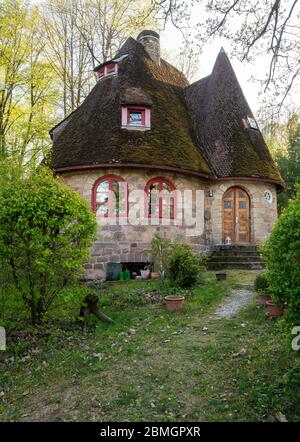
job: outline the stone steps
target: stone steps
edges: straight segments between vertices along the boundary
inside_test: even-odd
[[[239,261],[241,262],[213,262],[208,264],[208,270],[216,270],[231,269],[252,270],[260,270],[264,268],[263,264],[260,262],[243,262]]]
[[[215,246],[211,255],[208,262],[208,270],[234,269],[241,269],[258,270],[263,268],[264,266],[259,253],[255,245],[221,245],[219,246]]]

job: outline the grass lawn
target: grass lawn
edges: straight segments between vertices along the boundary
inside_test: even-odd
[[[233,287],[241,285],[247,287],[252,285],[256,272],[231,272],[227,281],[216,283],[214,273],[206,273],[202,283],[186,293],[187,299],[182,312],[173,314],[166,311],[163,305],[158,303],[161,286],[161,281],[112,283],[107,293],[103,294],[101,302],[103,311],[116,321],[111,325],[91,319],[87,332],[83,333],[73,320],[67,317],[50,322],[37,341],[34,332],[23,339],[19,332],[17,344],[11,336],[8,343],[8,356],[0,362],[0,420],[27,421],[195,421],[276,421],[279,411],[291,421],[299,421],[300,409],[299,383],[289,381],[289,373],[299,354],[292,350],[279,321],[266,319],[264,306],[252,304],[243,309],[232,319],[215,319],[214,311],[230,294]]]

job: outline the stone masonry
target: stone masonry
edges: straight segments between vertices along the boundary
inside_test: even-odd
[[[152,259],[148,252],[151,241],[155,233],[159,232],[162,237],[188,243],[195,251],[200,253],[209,250],[212,245],[221,244],[222,232],[222,198],[224,193],[229,187],[236,186],[240,187],[247,191],[250,198],[251,242],[258,243],[264,240],[269,234],[273,224],[277,217],[276,189],[275,185],[258,182],[244,181],[240,182],[236,180],[210,182],[206,180],[184,174],[151,169],[144,169],[105,168],[92,170],[65,172],[61,175],[65,183],[75,190],[91,205],[92,188],[96,180],[105,175],[114,175],[122,177],[128,184],[129,192],[133,190],[144,190],[146,183],[153,177],[165,177],[173,182],[177,190],[184,191],[188,190],[193,192],[193,200],[188,206],[192,215],[198,217],[197,227],[187,225],[185,219],[178,225],[172,221],[170,225],[149,225],[149,220],[142,217],[139,225],[124,224],[121,219],[114,225],[108,225],[108,220],[104,218],[98,219],[98,231],[89,262],[85,266],[86,277],[90,279],[98,279],[106,277],[106,263],[146,262]],[[272,203],[268,202],[264,195],[266,190],[272,192],[273,199]],[[198,189],[200,198],[196,207],[195,194]],[[179,203],[177,215],[182,213]],[[134,203],[129,200],[129,211]]]

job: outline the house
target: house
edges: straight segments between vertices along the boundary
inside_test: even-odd
[[[199,253],[209,250],[216,244],[257,244],[268,236],[277,217],[276,195],[283,187],[283,182],[241,89],[226,53],[221,49],[210,75],[189,85],[184,75],[160,57],[160,37],[155,31],[142,31],[136,39],[129,38],[114,58],[96,67],[97,83],[79,108],[50,131],[53,142],[52,168],[67,183],[84,197],[94,210],[99,222],[98,236],[86,268],[87,278],[103,278],[115,263],[127,263],[129,267],[141,265],[150,260],[146,252],[155,233],[159,232],[161,236],[188,243]]]

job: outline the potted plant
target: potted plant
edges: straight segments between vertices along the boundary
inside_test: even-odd
[[[165,272],[168,267],[168,260],[170,256],[172,245],[170,241],[166,239],[161,238],[159,234],[155,234],[151,242],[151,249],[144,252],[151,253],[152,259],[154,263],[154,269],[158,271],[153,273],[159,273],[160,280],[165,278]]]
[[[268,282],[266,273],[260,273],[262,274],[258,274],[254,282],[254,290],[259,294],[258,297],[258,303],[261,304],[266,304],[267,301],[271,301],[271,296],[272,295],[268,294],[269,288],[269,284]]]

